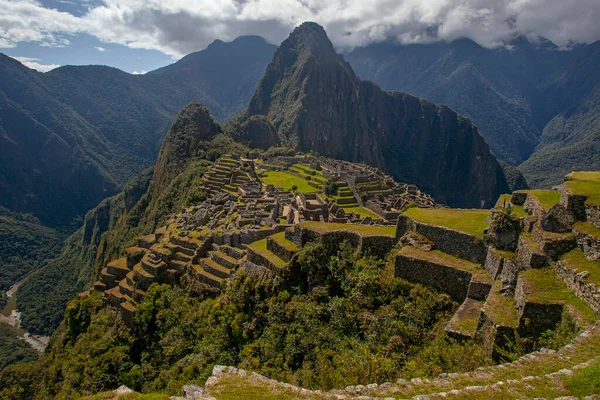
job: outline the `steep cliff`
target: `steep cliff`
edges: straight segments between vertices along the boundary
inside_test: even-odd
[[[360,80],[342,56],[336,53],[323,28],[315,23],[303,23],[281,44],[258,85],[248,107],[238,118],[239,123],[256,115],[266,115],[277,130],[282,141],[304,151],[312,150],[322,155],[370,164],[385,170],[399,180],[413,183],[435,196],[439,202],[454,206],[473,207],[491,207],[499,194],[509,190],[503,170],[475,126],[468,120],[445,106],[440,106],[401,92],[385,92],[372,82]]]

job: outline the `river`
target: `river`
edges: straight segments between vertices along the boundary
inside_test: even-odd
[[[17,332],[17,339],[24,340],[32,346],[38,352],[43,353],[48,343],[49,337],[37,335],[32,335],[20,328],[20,313],[17,311],[16,306],[17,299],[16,297],[18,288],[24,281],[27,277],[11,286],[6,293],[7,297],[7,303],[0,313],[0,322],[4,322],[15,328]]]

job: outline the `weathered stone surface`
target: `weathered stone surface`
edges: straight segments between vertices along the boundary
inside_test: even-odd
[[[504,259],[498,252],[495,248],[489,246],[486,260],[484,266],[486,270],[492,279],[495,280],[502,270]]]
[[[526,192],[513,192],[511,197],[511,201],[510,202],[514,205],[523,205],[527,199],[527,197],[528,197]]]
[[[502,270],[500,275],[501,283],[501,287],[500,292],[504,295],[513,295],[515,291],[519,272],[527,268],[523,263],[516,259],[505,259],[504,261]]]
[[[566,187],[562,184],[561,191],[561,197],[560,204],[568,210],[571,211],[577,220],[584,221],[586,218],[586,207],[585,203],[587,196],[573,194],[568,192]]]
[[[570,266],[563,260],[557,262],[555,270],[558,276],[564,281],[566,285],[574,291],[576,295],[587,303],[596,313],[600,315],[600,294],[597,290],[596,286],[587,282],[582,272],[587,272],[585,271],[579,271]]]
[[[427,238],[434,244],[435,248],[452,255],[479,264],[484,264],[487,256],[487,246],[481,239],[465,233],[442,227],[436,226],[414,221],[413,224],[415,232],[419,233]]]
[[[202,399],[205,393],[204,389],[197,385],[191,384],[189,385],[184,385],[182,388],[183,393],[185,398],[187,399],[198,400]]]
[[[528,299],[527,293],[525,291],[523,282],[519,281],[517,285],[517,289],[515,294],[515,298],[519,312],[519,321],[517,330],[522,337],[531,337],[535,338],[547,330],[554,329],[556,325],[562,319],[563,305],[560,303],[544,303],[534,302]]]
[[[576,231],[576,235],[577,245],[588,259],[593,260],[600,260],[600,239],[581,231]]]
[[[430,286],[447,293],[456,301],[463,302],[467,295],[471,279],[471,274],[467,272],[444,265],[429,261],[398,255],[395,264],[395,276],[402,278],[411,282],[419,283]]]
[[[543,216],[541,222],[541,227],[545,230],[551,232],[561,233],[568,232],[572,229],[575,221],[575,217],[572,211],[568,210],[563,206],[559,204],[554,204]]]
[[[523,264],[531,268],[540,268],[549,265],[550,262],[549,257],[544,254],[539,247],[539,243],[538,245],[532,237],[524,237],[522,236],[519,240],[519,244],[517,249],[517,253],[519,258]]]

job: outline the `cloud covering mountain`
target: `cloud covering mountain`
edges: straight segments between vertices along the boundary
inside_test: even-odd
[[[595,0],[374,0],[367,2],[360,0],[115,0],[70,2],[63,0],[0,0],[0,48],[11,48],[23,42],[41,43],[46,46],[68,46],[73,35],[89,34],[106,43],[118,43],[132,48],[158,50],[175,58],[207,46],[214,39],[231,40],[241,35],[253,34],[262,36],[274,43],[280,43],[293,27],[306,20],[316,21],[325,27],[336,47],[343,50],[396,37],[401,43],[421,43],[467,37],[486,47],[501,46],[517,34],[526,35],[532,40],[541,36],[551,40],[561,47],[567,47],[574,43],[589,43],[600,38],[600,2]]]

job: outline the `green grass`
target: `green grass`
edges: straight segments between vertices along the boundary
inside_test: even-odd
[[[568,288],[564,282],[557,276],[552,267],[537,269],[532,269],[524,271],[519,274],[519,283],[523,283],[526,301],[538,303],[561,303],[574,311],[576,315],[576,319],[580,319],[585,324],[589,324],[597,321],[597,316],[593,310],[582,300],[577,297],[572,290]]]
[[[460,258],[450,255],[439,250],[426,251],[410,246],[404,246],[398,254],[403,256],[410,257],[432,262],[439,264],[448,266],[455,269],[466,271],[472,274],[474,278],[481,282],[492,282],[486,271],[483,268],[476,264]]]
[[[485,303],[484,308],[486,315],[496,324],[515,328],[518,323],[518,314],[516,308],[516,304],[514,296],[504,296],[500,295],[501,281],[495,281]]]
[[[572,180],[587,181],[591,181],[600,182],[600,171],[574,171],[566,176]]]
[[[479,323],[481,307],[481,303],[473,301],[468,303],[467,302],[468,306],[463,309],[463,305],[452,318],[449,324],[449,328],[455,331],[460,332],[466,334],[473,334],[477,328]]]
[[[600,286],[600,261],[593,261],[586,258],[582,251],[578,248],[577,248],[561,256],[561,260],[571,269],[578,269],[579,272],[586,271],[590,273],[589,277],[585,280],[589,283],[593,283],[598,286]]]
[[[363,207],[357,206],[359,207],[343,207],[345,212],[349,213],[350,212],[354,212],[358,214],[362,217],[370,217],[374,220],[378,220],[382,219],[378,215],[367,209]]]
[[[484,231],[489,224],[486,220],[490,215],[490,210],[470,210],[441,208],[411,208],[403,214],[420,222],[445,227],[473,235],[479,237],[483,237]]]
[[[265,184],[271,184],[275,187],[290,191],[294,185],[297,187],[297,191],[301,193],[310,193],[317,192],[320,190],[311,186],[310,186],[306,180],[292,174],[288,172],[282,171],[267,171],[261,179]]]
[[[528,193],[528,197],[530,195],[534,196],[543,207],[547,209],[551,208],[554,205],[560,203],[560,192],[556,191],[544,190],[527,190],[522,192]]]
[[[586,204],[595,205],[600,205],[600,182],[595,181],[571,180],[565,182],[565,184],[571,193],[576,194],[586,195],[587,197]]]
[[[286,262],[278,257],[269,250],[267,248],[267,239],[263,239],[250,244],[249,246],[252,250],[266,258],[273,263],[276,267],[283,268],[288,264]]]
[[[523,205],[515,205],[511,204],[511,206],[513,210],[515,216],[519,218],[528,216],[529,215],[525,210]],[[499,197],[499,198],[495,206],[495,208],[500,208],[504,206],[504,204],[508,205],[510,203],[512,196],[511,194],[504,194]]]
[[[285,232],[281,232],[276,234],[270,236],[270,237],[283,247],[288,250],[291,251],[296,251],[296,252],[300,250],[294,243],[290,241],[285,238]]]
[[[599,240],[600,236],[600,229],[593,225],[593,224],[586,222],[577,222],[574,227],[574,229],[581,232],[589,235]]]
[[[600,393],[600,360],[596,360],[593,364],[588,367],[575,371],[573,375],[566,379],[565,386],[571,395],[581,397]]]
[[[333,223],[310,221],[306,221],[299,224],[298,227],[309,229],[321,233],[325,233],[338,230],[344,230],[370,236],[395,236],[396,232],[396,226],[359,225],[355,224]]]
[[[318,399],[319,397],[308,395],[303,395],[290,389],[286,389],[280,386],[271,385],[267,382],[259,381],[250,377],[244,378],[229,374],[221,379],[215,386],[210,387],[210,394],[220,400],[244,400],[248,399],[257,400],[270,400],[274,399],[283,400],[314,399]]]

